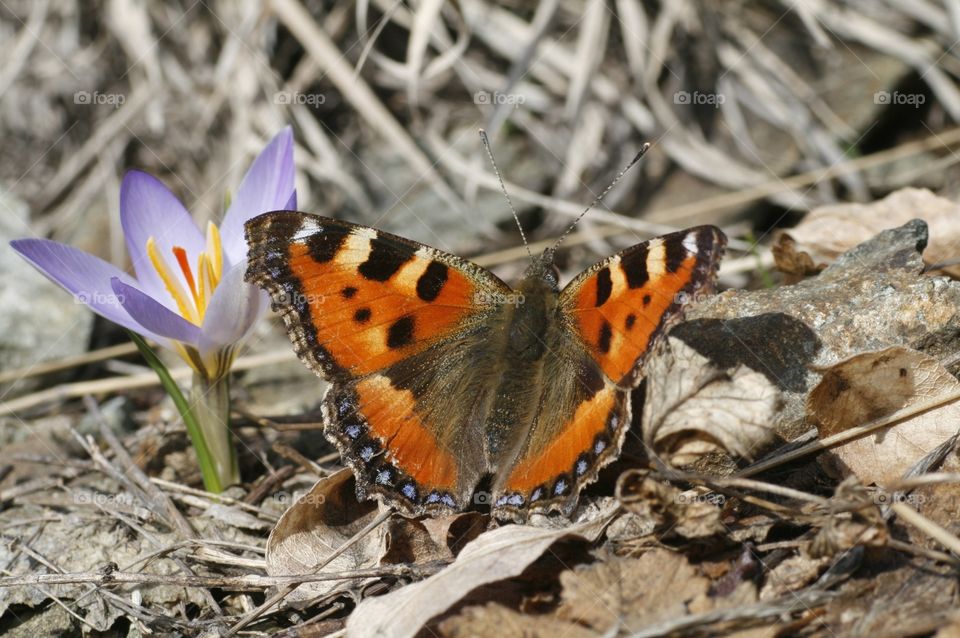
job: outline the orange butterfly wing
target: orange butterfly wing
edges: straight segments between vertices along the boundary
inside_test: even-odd
[[[633,246],[591,267],[570,283],[561,293],[560,304],[572,327],[607,377],[621,387],[631,387],[639,383],[642,362],[657,337],[681,318],[683,306],[698,295],[711,292],[726,240],[725,235],[715,226],[702,226],[670,234]]]
[[[473,313],[482,310],[483,293],[510,291],[508,287],[488,272],[454,256],[371,228],[298,212],[277,212],[263,215],[248,223],[248,279],[267,289],[294,335],[297,352],[311,368],[329,380],[360,377],[381,370],[427,348],[432,341],[453,331]]]

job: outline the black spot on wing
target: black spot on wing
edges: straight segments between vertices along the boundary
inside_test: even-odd
[[[631,313],[626,316],[625,322],[625,328],[630,331],[634,325],[636,321],[636,315]],[[649,296],[646,297],[649,298]]]
[[[623,255],[621,259],[621,267],[626,277],[629,288],[633,289],[642,287],[646,284],[649,278],[646,263],[648,250],[646,245],[640,245],[633,251]]]
[[[665,242],[665,267],[668,272],[673,273],[678,270],[688,255],[688,251],[683,244],[683,239],[686,235],[675,235],[669,240]]]
[[[609,298],[612,292],[612,281],[609,267],[603,267],[597,274],[597,291],[596,306],[598,307],[603,305]]]
[[[341,295],[346,299],[351,299],[357,294],[358,290],[356,287],[350,286],[346,286],[341,291]]]
[[[714,249],[714,245],[719,238],[713,228],[707,227],[697,231],[697,247],[699,256],[705,256],[710,254]],[[720,240],[725,243],[725,238]]]
[[[358,323],[363,323],[368,322],[372,314],[371,309],[365,307],[357,310],[354,314],[354,321]]]
[[[599,351],[605,354],[609,352],[611,346],[612,330],[610,323],[608,321],[604,321],[600,329],[598,344]]]
[[[429,302],[435,300],[439,294],[447,280],[448,274],[448,267],[440,262],[432,261],[417,281],[416,289],[418,297],[423,300]]]
[[[410,344],[413,340],[415,323],[413,316],[407,315],[394,322],[388,329],[387,340],[388,349],[398,349]]]
[[[358,271],[365,279],[377,281],[386,281],[406,263],[414,257],[415,249],[411,246],[383,240],[375,237],[370,241],[370,251],[366,260],[358,267]]]
[[[308,236],[306,240],[307,245],[310,256],[318,263],[324,263],[332,261],[343,245],[348,234],[340,229],[321,226],[316,232]]]
[[[642,299],[642,302],[645,307],[649,305],[652,299],[651,295],[649,294],[645,294]]]

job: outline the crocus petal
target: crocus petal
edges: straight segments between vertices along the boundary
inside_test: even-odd
[[[173,340],[196,346],[199,342],[200,328],[173,312],[145,293],[132,285],[124,283],[119,278],[113,278],[111,282],[113,290],[125,310],[141,325],[153,332]]]
[[[170,263],[175,263],[172,252],[173,246],[179,246],[186,250],[190,263],[195,263],[199,253],[205,249],[205,238],[179,199],[160,181],[148,174],[140,171],[129,171],[124,177],[121,187],[120,202],[121,222],[130,256],[139,282],[145,292],[170,309],[177,308],[147,254],[146,245],[149,238],[154,237],[160,255]]]
[[[293,134],[289,126],[279,132],[257,157],[240,184],[220,227],[224,251],[229,257],[232,263],[238,264],[244,261],[247,249],[244,237],[244,223],[255,215],[285,207],[291,199],[294,188],[295,170],[293,156]]]
[[[211,299],[204,318],[199,345],[201,356],[205,357],[210,354],[241,342],[253,327],[261,312],[266,306],[266,296],[260,289],[244,281],[245,263],[233,267],[225,273]]]
[[[297,211],[297,194],[295,189],[291,194],[290,198],[284,206],[282,210],[293,211]]]
[[[90,306],[92,310],[105,318],[166,346],[169,342],[135,320],[122,306],[120,299],[113,289],[111,282],[113,278],[130,285],[135,283],[133,278],[102,259],[69,246],[45,239],[23,239],[10,242],[12,248],[48,278],[72,294],[76,300]]]

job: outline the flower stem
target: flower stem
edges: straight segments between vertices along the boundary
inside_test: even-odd
[[[206,381],[199,383],[195,377],[189,404],[166,367],[153,350],[140,335],[130,332],[130,336],[149,365],[156,373],[162,385],[173,401],[182,417],[197,456],[205,488],[212,493],[221,493],[225,486],[239,482],[237,464],[229,429],[229,385],[226,377],[212,384]],[[206,386],[207,390],[197,390],[200,385]]]
[[[210,380],[204,375],[194,372],[190,395],[190,405],[201,430],[212,460],[220,485],[226,487],[240,482],[236,455],[229,424],[230,414],[229,373],[216,380]]]

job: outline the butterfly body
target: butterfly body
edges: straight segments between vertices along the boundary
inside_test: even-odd
[[[726,238],[714,227],[700,227],[634,246],[593,266],[561,290],[551,250],[534,261],[514,289],[491,273],[453,255],[366,227],[297,212],[278,211],[257,217],[246,224],[250,251],[247,279],[268,290],[286,323],[294,346],[304,363],[332,383],[322,402],[326,434],[356,474],[360,497],[376,496],[409,515],[462,509],[486,501],[498,517],[522,521],[531,511],[572,511],[580,491],[618,454],[630,422],[630,392],[642,378],[642,361],[658,337],[679,318],[684,298],[710,288]]]

